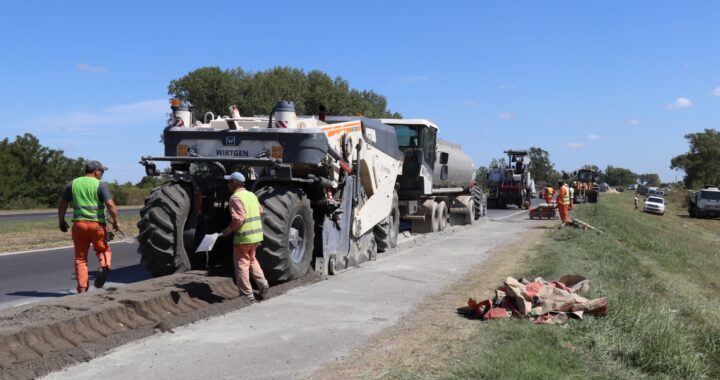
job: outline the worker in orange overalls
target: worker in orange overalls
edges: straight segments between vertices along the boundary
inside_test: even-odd
[[[554,194],[554,190],[548,183],[548,185],[545,189],[545,195],[544,193],[545,199],[547,204],[550,204],[552,202],[552,198]]]
[[[564,224],[568,223],[569,217],[568,219],[570,201],[569,190],[568,186],[562,181],[559,181],[558,184],[559,191],[558,189],[556,201],[561,220]]]
[[[67,232],[69,228],[68,224],[65,220],[65,216],[69,203],[73,202],[72,235],[75,252],[75,268],[78,293],[86,292],[89,286],[88,281],[88,269],[87,264],[89,249],[91,243],[98,258],[100,266],[95,277],[94,286],[101,289],[106,280],[106,274],[110,271],[112,254],[107,241],[107,229],[105,207],[109,210],[114,231],[119,231],[117,208],[106,185],[100,181],[107,168],[97,161],[88,161],[85,165],[85,175],[77,178],[70,182],[61,196],[58,208],[59,228],[62,232]]]

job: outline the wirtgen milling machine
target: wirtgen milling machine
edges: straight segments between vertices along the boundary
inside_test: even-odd
[[[163,133],[165,155],[160,157],[142,157],[148,175],[158,175],[156,161],[169,162],[170,181],[152,191],[141,211],[139,249],[142,263],[149,272],[157,276],[203,267],[230,263],[232,237],[220,238],[208,257],[193,252],[205,234],[218,232],[229,224],[228,200],[230,193],[222,176],[235,171],[242,172],[247,179],[246,187],[256,193],[264,210],[263,223],[264,239],[258,250],[258,260],[271,284],[305,276],[313,264],[318,272],[334,274],[360,262],[373,259],[377,252],[396,246],[399,226],[398,197],[395,188],[397,178],[402,172],[403,154],[399,149],[394,129],[376,120],[360,117],[321,120],[316,117],[297,117],[292,101],[280,101],[267,117],[241,117],[235,107],[231,107],[231,116],[219,117],[206,113],[204,122],[193,122],[191,104],[177,100],[172,100],[173,119]]]

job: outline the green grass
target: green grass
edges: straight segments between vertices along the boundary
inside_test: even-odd
[[[573,212],[574,216],[602,230],[602,234],[569,228],[551,232],[537,250],[525,272],[517,276],[555,278],[569,273],[583,275],[591,279],[592,290],[587,298],[608,297],[610,305],[609,316],[602,318],[589,317],[560,326],[540,326],[521,320],[478,322],[469,340],[461,342],[463,355],[448,361],[437,377],[452,379],[574,379],[578,378],[607,379],[664,378],[671,379],[720,378],[720,220],[689,219],[678,203],[670,204],[665,216],[656,216],[633,210],[631,194],[604,195],[597,205],[583,205]],[[406,372],[403,368],[395,368],[386,376],[392,378],[424,378],[423,371]]]
[[[58,247],[72,245],[72,240],[70,232],[64,233],[59,231],[57,223],[57,218],[46,218],[48,219],[25,221],[6,221],[0,222],[0,241],[4,242],[0,248],[0,253],[46,248]],[[120,214],[119,217],[121,227],[126,234],[136,236],[137,232],[136,224],[139,219],[139,214],[125,215]]]

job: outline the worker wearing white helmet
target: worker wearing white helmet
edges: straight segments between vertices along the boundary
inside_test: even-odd
[[[222,232],[223,237],[233,234],[233,252],[236,281],[240,293],[251,301],[255,301],[250,281],[251,275],[259,289],[259,297],[262,301],[265,297],[269,286],[259,263],[256,259],[256,248],[263,239],[263,233],[261,217],[263,210],[255,194],[245,188],[245,176],[237,171],[223,178],[227,180],[228,187],[232,193],[229,202],[231,217],[231,223]]]

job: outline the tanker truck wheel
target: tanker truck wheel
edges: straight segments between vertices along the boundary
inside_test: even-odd
[[[177,272],[183,272],[191,269],[183,237],[186,221],[191,207],[190,194],[191,190],[185,188],[181,183],[171,182],[154,189],[145,201],[145,205],[140,211],[141,220],[136,224],[139,230],[138,241],[138,252],[141,256],[141,265],[154,277],[171,274]]]
[[[397,193],[394,191],[391,213],[380,223],[374,227],[373,231],[377,247],[377,252],[383,252],[390,248],[394,248],[397,247],[397,243],[399,232],[400,219],[399,204]]]
[[[263,223],[263,229],[264,239],[258,248],[257,256],[267,280],[272,284],[283,282],[303,277],[308,273],[313,255],[314,245],[314,226],[313,213],[310,202],[305,193],[300,189],[271,185],[257,190],[256,194],[264,210]]]
[[[438,231],[443,231],[447,228],[448,224],[449,213],[447,204],[444,200],[437,203],[437,211],[436,209],[438,220]]]

